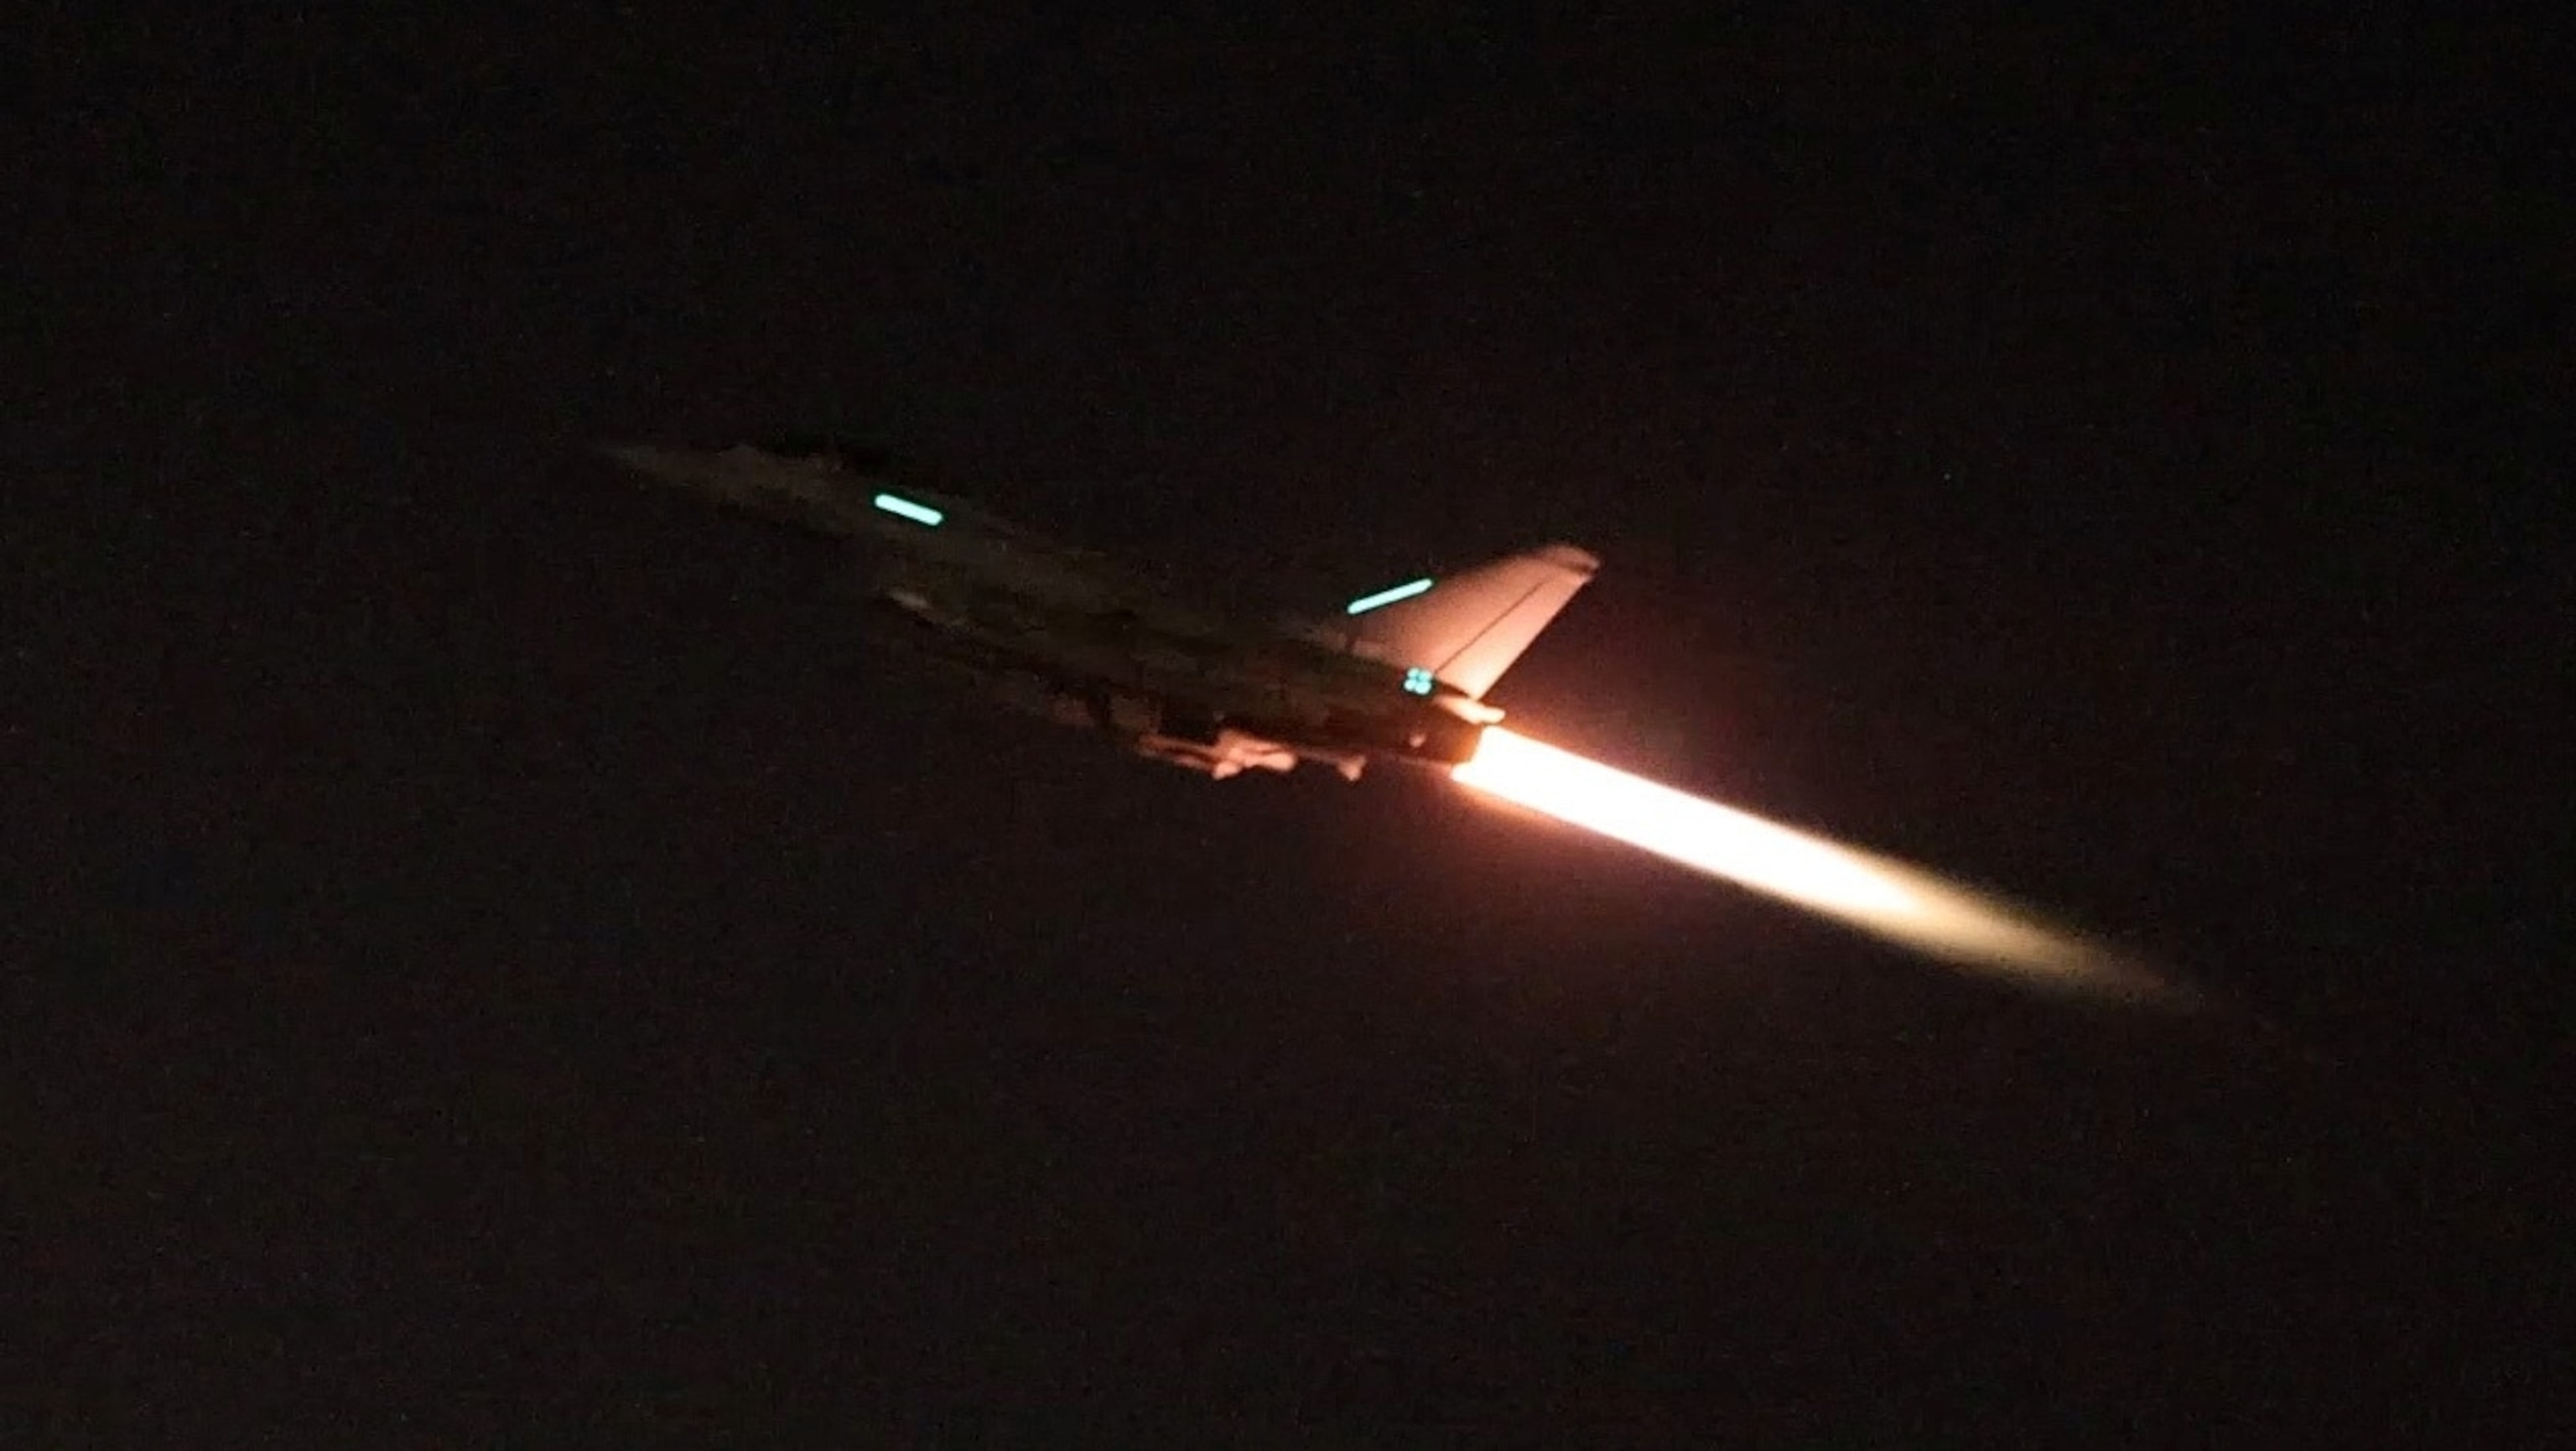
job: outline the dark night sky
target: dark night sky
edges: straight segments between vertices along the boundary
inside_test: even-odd
[[[40,1428],[474,1444],[523,1424],[849,1441],[956,1417],[1182,1410],[1263,1425],[1427,1417],[1727,1432],[2044,1430],[2120,1441],[2323,1427],[2416,1440],[2512,1414],[2552,1366],[2541,1223],[2566,841],[2543,653],[2564,649],[2564,588],[2524,500],[2566,477],[2568,138],[2507,98],[2556,88],[2538,34],[2193,19],[1888,26],[1829,6],[1802,20],[1501,26],[1456,8],[1385,20],[959,21],[749,35],[612,18],[511,30],[38,24],[11,140],[5,887],[21,990],[11,1124]],[[1329,602],[1421,563],[1569,536],[1609,568],[1496,696],[1528,732],[2046,901],[2168,957],[2323,1053],[2322,1068],[2224,1026],[2150,1024],[2021,1000],[1573,833],[1500,820],[1427,780],[1202,782],[976,706],[871,659],[830,560],[624,485],[577,452],[596,438],[728,441],[830,429],[895,446],[1042,528]]]

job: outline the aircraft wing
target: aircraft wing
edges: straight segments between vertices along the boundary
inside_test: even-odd
[[[1415,669],[1480,699],[1595,574],[1601,561],[1589,552],[1570,544],[1550,544],[1441,578],[1422,578],[1353,601],[1347,611],[1356,618],[1355,638],[1366,652]]]

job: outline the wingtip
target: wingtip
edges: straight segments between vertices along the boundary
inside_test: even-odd
[[[1589,577],[1600,569],[1602,561],[1596,554],[1579,546],[1562,542],[1546,544],[1531,552],[1537,557],[1557,566]]]

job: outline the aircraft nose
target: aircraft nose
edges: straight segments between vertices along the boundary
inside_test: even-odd
[[[597,445],[597,452],[633,473],[661,485],[726,502],[741,502],[744,491],[741,481],[729,477],[721,459],[702,451],[668,448],[647,444],[616,443]]]
[[[595,446],[595,452],[638,473],[668,482],[680,482],[684,474],[679,461],[666,450],[651,445],[623,443],[604,443]]]

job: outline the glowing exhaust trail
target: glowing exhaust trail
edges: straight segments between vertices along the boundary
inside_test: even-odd
[[[1917,869],[1675,790],[1496,727],[1485,730],[1473,758],[1453,768],[1453,779],[1480,791],[1608,836],[1695,869],[1789,901],[1941,959],[2073,992],[2175,1003],[2188,996],[2114,951],[2062,931],[2007,903]]]

